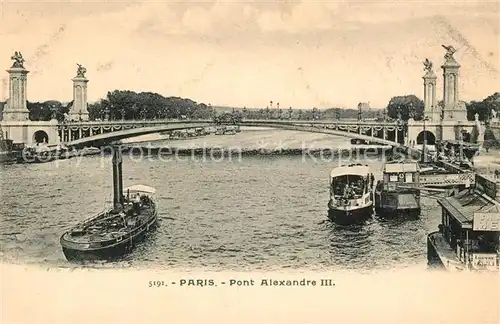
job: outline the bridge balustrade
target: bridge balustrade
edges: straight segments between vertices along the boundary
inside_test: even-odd
[[[473,185],[475,182],[475,174],[472,172],[468,172],[466,173],[445,174],[425,175],[419,175],[419,181],[420,185],[427,186],[431,185],[434,186],[441,186],[446,187],[444,186],[463,185]]]
[[[236,122],[237,125],[244,126],[266,126],[292,130],[326,133],[337,135],[341,135],[335,132],[359,134],[359,138],[363,138],[368,141],[372,141],[372,139],[379,139],[380,143],[393,145],[391,143],[399,145],[399,138],[402,138],[401,131],[404,131],[404,127],[396,122],[382,122],[350,120],[318,120],[314,121],[306,120],[256,120],[244,119]],[[210,119],[156,119],[154,120],[122,120],[104,121],[100,120],[88,121],[76,121],[59,123],[58,127],[61,140],[65,143],[80,139],[117,131],[123,131],[141,127],[155,127],[175,124],[179,125],[186,124],[186,128],[190,128],[192,124],[198,123],[198,127],[210,126],[215,124],[214,120]],[[389,135],[391,131],[395,140],[389,140]],[[321,129],[326,131],[319,131]]]

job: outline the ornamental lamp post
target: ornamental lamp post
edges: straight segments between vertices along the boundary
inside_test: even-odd
[[[426,121],[430,120],[429,119],[427,115],[426,117],[424,114],[423,123],[423,131],[424,135],[423,144],[423,162],[426,163],[427,161],[427,155],[426,150],[427,138],[426,125]]]
[[[110,121],[110,110],[107,106],[104,110],[104,120],[106,121]]]
[[[51,119],[54,120],[54,119],[57,120],[57,110],[58,110],[56,106],[55,105],[51,105],[50,109],[51,113]]]

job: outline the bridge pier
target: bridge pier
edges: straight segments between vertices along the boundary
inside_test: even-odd
[[[4,134],[4,138],[13,140],[14,143],[24,143],[29,146],[34,146],[38,144],[57,145],[61,143],[58,130],[57,120],[52,120],[50,121],[1,121],[0,123]]]

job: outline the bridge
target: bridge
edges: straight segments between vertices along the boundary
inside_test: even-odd
[[[279,129],[336,135],[397,147],[413,148],[418,144],[434,144],[438,141],[459,141],[482,142],[482,127],[478,121],[467,121],[465,102],[459,100],[459,71],[460,65],[453,57],[453,53],[448,53],[444,56],[445,62],[441,67],[443,71],[443,106],[438,106],[436,96],[436,83],[437,77],[430,62],[424,64],[426,73],[423,77],[424,117],[421,121],[410,118],[407,122],[386,122],[335,120],[320,121],[288,120],[246,120],[238,121],[238,126],[267,127]],[[29,72],[24,66],[24,62],[17,59],[9,70],[9,97],[3,110],[3,118],[0,124],[5,138],[29,145],[44,143],[51,145],[65,144],[72,147],[101,146],[113,141],[153,133],[211,126],[215,125],[212,120],[151,120],[89,121],[87,97],[87,85],[89,80],[85,76],[86,70],[78,68],[77,74],[73,79],[73,99],[69,112],[69,118],[80,122],[60,123],[54,119],[50,121],[30,121],[27,106],[27,76]]]
[[[98,147],[103,146],[110,142],[137,136],[155,133],[218,126],[211,120],[194,120],[190,121],[182,120],[144,120],[140,121],[85,122],[71,123],[62,123],[57,125],[60,142],[69,147],[80,148],[86,146],[93,146]],[[383,123],[348,121],[304,121],[290,120],[286,121],[254,120],[243,120],[235,124],[240,126],[255,127],[265,127],[285,130],[327,134],[363,140],[379,144],[394,146],[401,146],[405,126],[394,123]]]

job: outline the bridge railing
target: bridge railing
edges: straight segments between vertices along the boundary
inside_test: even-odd
[[[64,126],[69,125],[73,126],[82,125],[86,126],[113,125],[138,125],[151,124],[182,123],[203,122],[214,123],[213,119],[194,119],[165,119],[143,120],[132,120],[128,119],[118,120],[100,120],[78,121],[70,121],[60,122],[59,125]],[[321,124],[330,125],[352,125],[375,126],[394,126],[399,124],[395,122],[381,122],[369,121],[347,120],[280,120],[258,119],[244,119],[238,124],[252,123],[275,124],[277,123],[282,124],[306,124],[323,125]]]
[[[212,119],[156,119],[154,120],[116,120],[104,121],[100,120],[84,121],[76,121],[60,122],[59,125],[62,126],[76,126],[80,125],[87,126],[113,125],[137,125],[150,124],[152,125],[157,124],[180,123],[206,122],[212,122]]]
[[[424,175],[419,175],[419,181],[421,185],[447,186],[456,185],[473,185],[475,182],[475,175],[472,171],[468,173],[446,174]]]

